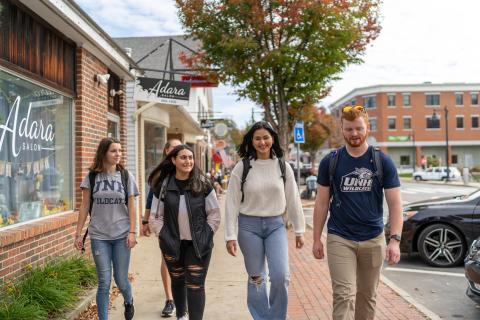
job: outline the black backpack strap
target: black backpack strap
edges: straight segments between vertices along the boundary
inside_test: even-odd
[[[336,195],[337,190],[336,190],[334,178],[340,155],[340,154],[342,147],[331,152],[331,155],[329,161],[329,181],[331,197],[333,200],[334,195]],[[338,194],[336,198],[337,204],[335,205],[340,206],[341,202],[339,196],[338,198]]]
[[[128,205],[128,189],[129,173],[127,169],[124,169],[119,172],[121,172],[121,176],[122,184],[124,189],[125,197],[125,205]]]
[[[383,188],[383,165],[381,157],[381,152],[380,148],[376,147],[371,147],[372,159],[374,167],[376,173],[375,176],[377,176],[378,180],[380,184],[381,188]]]
[[[91,213],[93,205],[93,194],[95,186],[95,180],[98,173],[92,170],[90,170],[88,175],[90,188],[90,200],[89,213],[91,216]]]
[[[91,217],[91,215],[93,204],[93,193],[95,186],[95,180],[98,173],[92,170],[90,170],[88,176],[90,188],[90,199],[89,210],[88,212]],[[83,245],[81,250],[83,254],[84,251],[85,253],[85,244],[86,238],[88,234],[88,226],[83,237],[82,242]]]
[[[279,157],[278,160],[281,172],[281,176],[284,184],[286,183],[286,166],[285,161],[283,157]]]
[[[244,184],[246,180],[246,178],[251,167],[250,162],[250,158],[249,160],[248,156],[242,159],[243,167],[242,177],[241,184],[241,191],[242,195],[241,202],[245,201],[244,200]]]

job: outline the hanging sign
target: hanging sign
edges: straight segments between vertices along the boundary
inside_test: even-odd
[[[188,105],[190,90],[190,83],[186,82],[165,80],[166,79],[159,79],[142,77],[138,77],[136,81],[135,92],[135,99],[145,101],[176,105]]]

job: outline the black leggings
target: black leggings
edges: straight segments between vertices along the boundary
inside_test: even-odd
[[[196,255],[192,241],[182,240],[180,248],[180,258],[176,262],[173,257],[168,255],[163,255],[171,278],[172,288],[172,292],[176,308],[176,316],[181,317],[186,314],[188,305],[189,320],[202,320],[205,306],[205,290],[204,286],[211,255],[211,251],[200,259]]]

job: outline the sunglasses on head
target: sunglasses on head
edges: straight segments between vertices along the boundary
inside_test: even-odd
[[[356,110],[361,112],[365,112],[365,108],[363,106],[359,105],[355,106],[346,106],[342,108],[342,112],[345,113],[347,113],[353,110]]]

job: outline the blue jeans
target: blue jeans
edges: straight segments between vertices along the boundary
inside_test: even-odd
[[[112,270],[112,264],[115,282],[124,297],[125,302],[132,303],[133,299],[131,286],[128,280],[128,273],[130,257],[130,250],[127,246],[125,238],[113,240],[103,240],[91,239],[91,247],[96,269],[98,280],[98,286],[96,298],[99,320],[104,320],[108,319],[109,294]]]
[[[248,283],[247,304],[252,317],[256,320],[286,320],[288,300],[288,287],[290,279],[288,260],[288,241],[285,227],[282,216],[266,217],[259,217],[240,214],[238,220],[238,242],[243,255],[247,272],[249,276]],[[268,263],[270,286],[270,292],[267,291],[266,280],[266,262]]]

